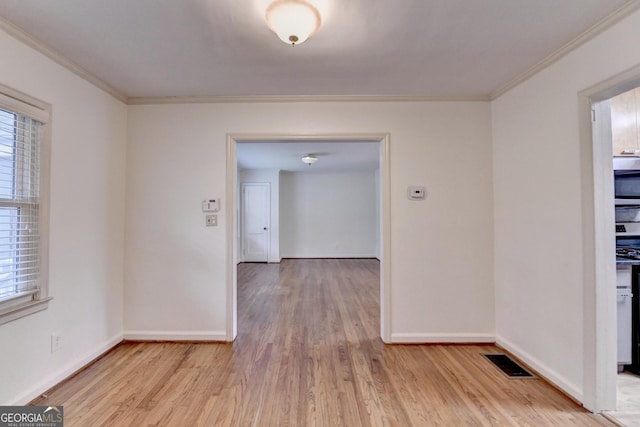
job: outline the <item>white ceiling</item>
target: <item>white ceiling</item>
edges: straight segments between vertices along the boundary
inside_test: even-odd
[[[332,172],[375,171],[379,165],[380,143],[372,141],[360,141],[356,142],[342,141],[270,141],[242,142],[237,144],[238,168],[243,169],[276,169],[289,172],[303,172],[307,173],[320,172]],[[301,158],[308,154],[312,154],[319,158],[317,162],[311,165],[303,163]]]
[[[266,0],[1,0],[0,16],[111,87],[124,98],[210,96],[383,95],[464,98],[485,98],[621,7],[638,1],[614,0],[314,0],[324,17],[319,32],[303,44],[293,47],[283,44],[267,27],[263,19]]]

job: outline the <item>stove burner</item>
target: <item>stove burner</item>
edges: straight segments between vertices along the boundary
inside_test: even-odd
[[[640,248],[630,247],[617,247],[616,250],[616,256],[619,257],[633,259],[640,259]]]

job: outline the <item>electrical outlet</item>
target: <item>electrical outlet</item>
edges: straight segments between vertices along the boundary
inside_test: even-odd
[[[53,332],[51,336],[51,353],[52,353],[56,352],[62,348],[62,333],[60,332]]]
[[[217,215],[206,215],[206,226],[217,226]]]

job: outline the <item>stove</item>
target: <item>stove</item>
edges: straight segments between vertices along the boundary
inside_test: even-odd
[[[640,222],[617,222],[615,231],[616,243],[616,254],[617,256],[629,259],[640,259]]]
[[[617,360],[618,370],[626,369],[636,373],[640,373],[640,201],[640,162],[636,163],[640,158],[632,160],[614,158],[615,213],[616,267]]]
[[[633,247],[627,246],[619,246],[617,247],[616,248],[616,257],[617,257],[636,260],[640,260],[640,248]]]
[[[616,222],[616,237],[636,237],[640,238],[640,222]]]

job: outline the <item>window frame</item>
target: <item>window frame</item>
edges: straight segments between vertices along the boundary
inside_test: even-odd
[[[49,293],[49,193],[51,146],[51,105],[0,83],[0,108],[23,116],[27,116],[42,123],[40,130],[41,138],[40,142],[39,201],[39,246],[38,250],[39,262],[39,283],[38,290],[33,293],[33,297],[26,301],[22,298],[0,302],[0,325],[48,309],[48,304],[52,299]]]

